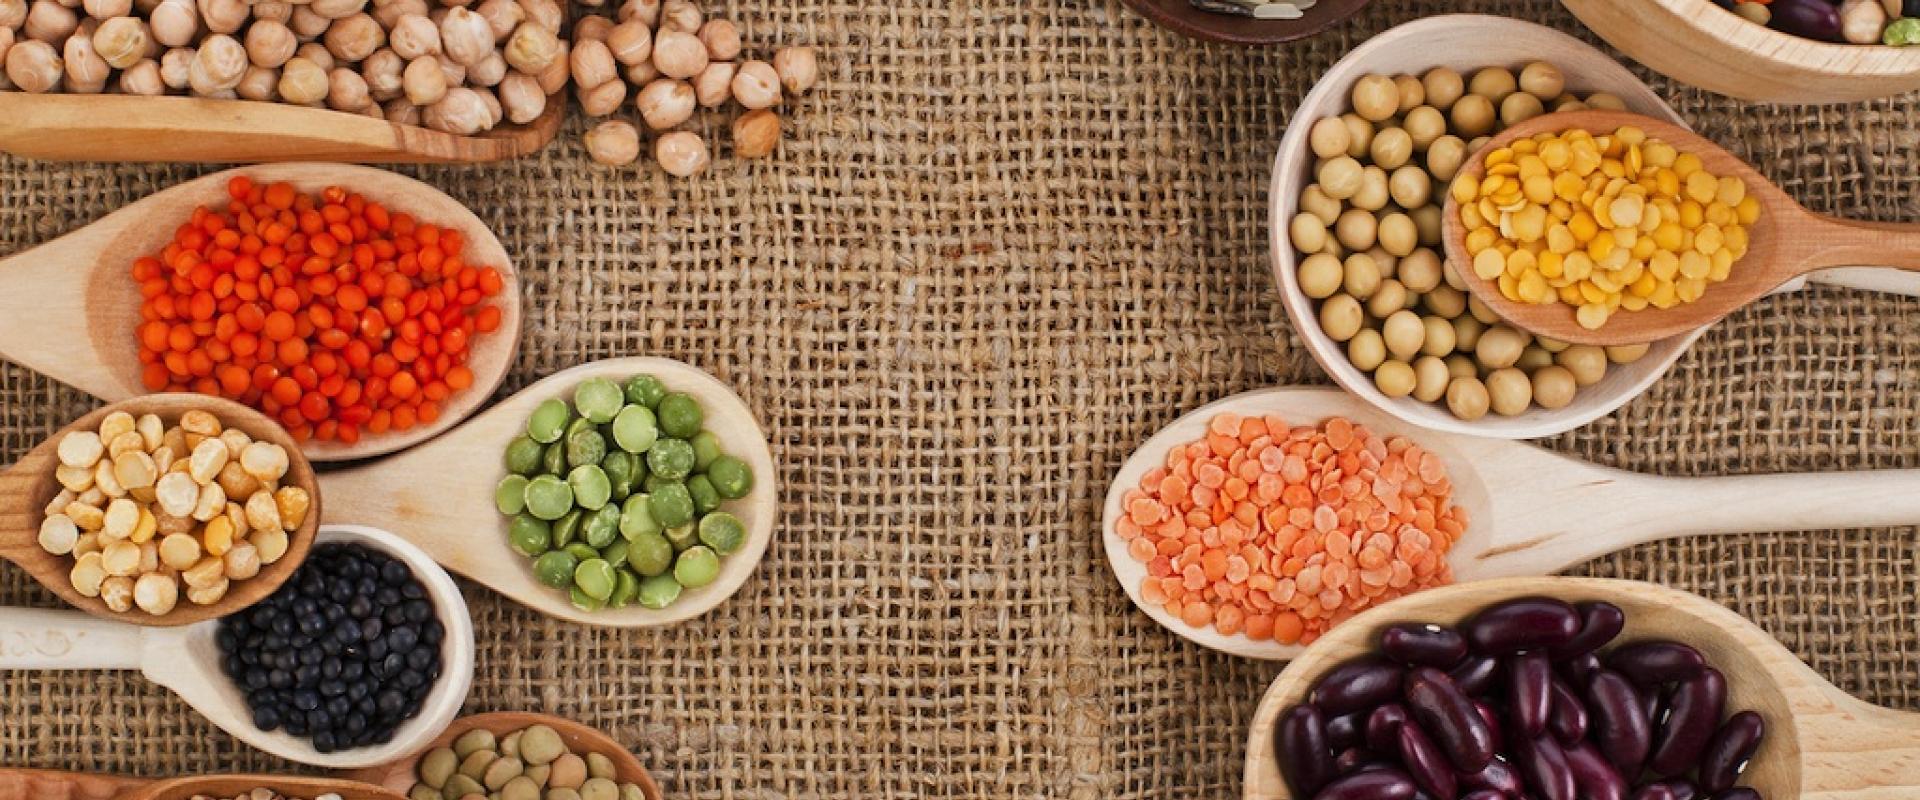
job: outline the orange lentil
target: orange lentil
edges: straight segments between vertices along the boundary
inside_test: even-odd
[[[502,310],[487,301],[506,290],[499,269],[462,263],[464,240],[457,232],[425,224],[337,186],[306,196],[287,183],[257,184],[242,175],[229,181],[225,205],[197,207],[160,252],[135,259],[130,272],[142,295],[141,321],[135,328],[144,385],[152,391],[199,391],[245,402],[285,422],[297,437],[354,442],[363,434],[402,430],[438,419],[445,397],[475,383],[468,362],[472,337],[499,329]]]
[[[1464,510],[1451,503],[1451,485],[1443,460],[1402,437],[1383,439],[1365,427],[1335,416],[1316,426],[1291,426],[1280,416],[1249,417],[1223,412],[1208,421],[1204,438],[1169,449],[1164,464],[1151,470],[1124,497],[1116,534],[1126,541],[1129,556],[1147,565],[1140,596],[1190,625],[1286,644],[1310,643],[1333,625],[1362,610],[1413,591],[1449,583],[1453,573],[1444,556],[1468,525]]]

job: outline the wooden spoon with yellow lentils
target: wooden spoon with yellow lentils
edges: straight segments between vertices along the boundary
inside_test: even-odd
[[[1650,342],[1708,325],[1796,277],[1819,269],[1858,264],[1888,264],[1909,270],[1920,268],[1920,226],[1855,222],[1820,216],[1803,208],[1744,161],[1684,128],[1640,115],[1614,111],[1579,111],[1541,116],[1507,129],[1472,157],[1451,186],[1443,218],[1446,253],[1475,296],[1508,321],[1538,334],[1581,344],[1616,345]]]

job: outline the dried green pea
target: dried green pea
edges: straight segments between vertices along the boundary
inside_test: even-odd
[[[584,513],[575,508],[553,523],[551,534],[551,547],[558,549],[565,548],[574,542],[578,536]]]
[[[446,786],[441,789],[443,795],[459,798],[472,794],[485,794],[485,788],[478,781],[463,774],[455,774],[447,780]]]
[[[488,769],[499,757],[497,751],[490,750],[477,750],[470,753],[463,759],[458,770],[459,774],[478,781],[482,779]]]
[[[587,779],[579,789],[581,800],[619,800],[619,790],[618,785],[609,779],[596,777]]]
[[[598,752],[588,752],[585,757],[589,776],[596,778],[615,779],[618,768],[608,756]]]
[[[489,790],[499,791],[510,781],[520,776],[524,771],[524,764],[517,757],[503,756],[492,762],[486,769],[480,779]]]
[[[460,756],[454,749],[442,747],[429,752],[421,759],[418,769],[420,781],[433,788],[438,789],[443,787],[450,776],[457,771]]]
[[[533,725],[523,730],[520,745],[522,756],[527,765],[548,765],[567,751],[563,740],[556,730],[546,725]]]

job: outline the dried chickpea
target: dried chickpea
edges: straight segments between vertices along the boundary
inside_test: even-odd
[[[690,177],[705,170],[710,161],[707,146],[698,134],[685,131],[676,131],[660,136],[655,143],[655,157],[665,171],[679,177]]]
[[[454,6],[439,20],[439,39],[442,50],[454,63],[469,65],[477,63],[495,51],[496,41],[503,36],[497,35],[489,19],[460,6]]]
[[[359,13],[333,21],[322,38],[328,49],[335,57],[344,61],[355,62],[363,60],[386,43],[385,31],[370,15]]]
[[[697,4],[691,0],[665,0],[660,9],[658,27],[660,31],[676,31],[690,34],[700,29],[703,23],[704,15]]]
[[[79,18],[72,8],[54,0],[33,0],[21,30],[27,39],[44,42],[53,45],[61,43],[79,28]]]
[[[621,22],[632,21],[637,21],[650,29],[658,25],[661,16],[663,0],[623,0],[617,12],[617,17]]]
[[[742,48],[741,36],[737,26],[731,20],[709,20],[700,26],[696,35],[706,47],[710,59],[718,61],[730,61],[738,57]],[[778,66],[778,58],[776,54],[776,69]]]
[[[816,54],[812,48],[790,46],[779,48],[774,54],[773,65],[779,76],[780,83],[789,94],[797,95],[806,94],[818,80],[818,67]]]
[[[658,131],[668,130],[683,123],[692,117],[696,103],[695,93],[687,82],[662,78],[648,85],[636,97],[636,106],[649,127]]]
[[[716,61],[710,63],[700,74],[693,79],[693,87],[697,103],[702,107],[711,109],[720,107],[732,98],[731,87],[732,80],[737,71],[737,65],[729,61]]]
[[[425,106],[438,102],[445,97],[449,87],[446,75],[441,68],[438,58],[430,54],[415,59],[407,65],[403,72],[402,79],[403,91],[408,101],[415,105]]]
[[[474,12],[487,21],[495,42],[505,39],[518,25],[526,19],[526,13],[515,0],[484,0],[474,7]]]
[[[607,116],[617,111],[626,98],[627,86],[624,81],[609,81],[591,89],[576,85],[576,92],[584,112],[591,117]]]
[[[608,81],[619,79],[619,75],[612,52],[603,41],[589,39],[574,41],[570,49],[569,58],[572,78],[577,86],[597,87]]]
[[[153,45],[153,41],[146,23],[134,17],[121,16],[104,19],[93,32],[91,43],[94,51],[110,66],[116,69],[128,69],[147,57]]]
[[[767,156],[778,146],[781,138],[781,118],[772,110],[762,109],[747,112],[736,119],[732,124],[734,151],[739,157],[751,159]]]
[[[276,88],[282,99],[290,103],[308,105],[322,102],[326,99],[329,88],[329,80],[326,71],[312,60],[302,57],[296,57],[289,60],[283,68]]]
[[[133,586],[133,601],[144,611],[152,615],[158,616],[166,614],[173,610],[178,600],[178,583],[171,577],[156,573],[150,573],[141,576]]]
[[[234,88],[244,76],[246,68],[250,63],[243,45],[230,36],[223,34],[213,34],[201,40],[190,65],[189,80],[191,87],[195,93],[207,95]]]
[[[245,48],[252,63],[262,68],[281,68],[293,56],[299,44],[297,36],[285,24],[269,20],[257,20],[247,27],[245,38]]]
[[[467,83],[475,86],[488,87],[497,87],[506,77],[512,69],[499,52],[495,51],[476,64],[465,67]],[[451,59],[443,60],[445,64],[452,65]]]
[[[71,93],[98,93],[103,91],[112,68],[96,51],[90,37],[81,35],[69,36],[64,45],[63,56],[66,72],[65,90]]]
[[[560,43],[552,30],[530,20],[518,26],[505,44],[503,54],[508,63],[516,69],[529,73],[538,73],[563,56]]]
[[[604,42],[606,36],[615,23],[611,18],[595,15],[588,15],[575,22],[571,37],[571,41],[577,44],[584,41],[595,40]]]
[[[691,33],[662,29],[654,37],[651,59],[655,67],[665,76],[678,79],[692,78],[704,70],[710,60],[704,45]],[[778,76],[771,65],[764,62],[750,61],[741,68],[741,75],[747,74],[747,66],[760,63],[766,72],[755,71],[756,78],[764,79],[764,85],[772,88],[776,100],[759,105],[747,105],[748,108],[763,108],[777,102]],[[750,96],[757,101],[764,98],[764,92],[755,92]],[[742,97],[737,77],[734,92],[737,97]],[[743,96],[743,106],[748,101]]]
[[[544,93],[550,96],[558,92],[565,87],[570,76],[570,66],[566,57],[570,52],[570,45],[566,42],[560,42],[560,55],[546,68],[536,73],[532,73],[539,83]]]
[[[653,43],[653,30],[642,23],[630,20],[618,24],[608,31],[606,45],[617,62],[624,66],[630,66],[649,61],[652,55]]]
[[[516,124],[526,124],[537,118],[545,111],[547,99],[534,78],[523,73],[514,72],[505,77],[495,89],[506,113],[507,119]]]

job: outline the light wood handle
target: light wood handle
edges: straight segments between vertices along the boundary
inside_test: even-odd
[[[1920,714],[1896,711],[1865,703],[1820,680],[1815,687],[1820,699],[1831,703],[1827,707],[1810,709],[1804,697],[1796,703],[1795,716],[1803,752],[1803,777],[1806,800],[1909,800],[1920,795]]]
[[[1482,558],[1455,567],[1463,579],[1547,574],[1642,543],[1671,538],[1729,533],[1890,526],[1920,524],[1920,469],[1689,478],[1662,478],[1603,468],[1590,468],[1585,480],[1566,482],[1561,488],[1545,490],[1497,509],[1496,534]],[[1520,496],[1528,490],[1517,485],[1508,491]]]
[[[1920,223],[1902,223],[1849,220],[1826,216],[1812,215],[1817,222],[1800,238],[1797,246],[1806,250],[1804,269],[1810,271],[1864,264],[1882,264],[1899,270],[1920,271]]]
[[[1913,271],[1882,267],[1857,266],[1831,268],[1808,274],[1807,280],[1831,286],[1910,297],[1920,297],[1920,274]]]
[[[0,261],[0,355],[100,398],[115,402],[136,392],[113,367],[128,367],[135,356],[134,324],[139,306],[128,271],[134,254],[126,254],[123,264],[95,265],[100,259],[113,257],[103,252],[133,218],[125,212],[112,215],[46,244]],[[131,299],[134,305],[126,309],[89,308],[90,304],[110,299],[95,293],[94,281],[117,280],[111,300]],[[117,336],[126,358],[112,361],[102,357],[95,337]]]
[[[0,669],[39,670],[112,669],[140,669],[144,646],[143,632],[139,626],[102,620],[81,612],[7,608],[0,611]]]
[[[148,782],[138,779],[49,770],[0,768],[0,800],[111,800],[130,790],[138,788]]]

